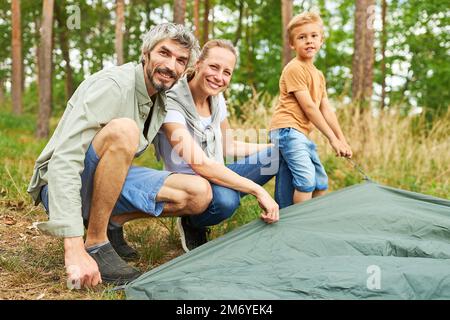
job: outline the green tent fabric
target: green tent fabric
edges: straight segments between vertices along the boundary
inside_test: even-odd
[[[369,182],[340,190],[302,204],[291,206],[280,211],[280,222],[269,226],[260,220],[254,221],[148,272],[125,287],[127,299],[337,299],[450,299],[450,201],[425,195],[392,188]]]

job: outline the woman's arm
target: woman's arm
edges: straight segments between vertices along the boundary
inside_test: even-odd
[[[166,123],[161,127],[172,147],[179,156],[190,165],[194,172],[211,182],[216,184],[246,193],[254,195],[257,199],[264,212],[262,216],[264,221],[270,223],[278,221],[279,217],[278,213],[279,209],[277,204],[267,192],[265,189],[252,181],[237,174],[220,163],[208,158],[199,145],[195,141],[185,126],[177,123]]]
[[[221,123],[222,140],[223,148],[223,152],[225,156],[230,157],[244,157],[256,153],[269,147],[273,146],[273,144],[269,144],[247,143],[248,142],[234,140],[230,130],[232,130],[226,118]]]

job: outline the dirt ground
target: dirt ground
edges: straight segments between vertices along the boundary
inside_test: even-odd
[[[36,226],[36,221],[43,221],[47,219],[46,214],[43,209],[22,201],[0,200],[0,300],[7,299],[99,299],[125,299],[123,291],[113,291],[113,286],[101,285],[91,290],[69,290],[66,285],[62,239],[55,238],[41,233]],[[143,271],[149,270],[183,253],[182,249],[173,232],[170,234],[165,224],[155,219],[148,219],[130,223],[125,229],[127,235],[141,255],[141,259],[131,264]]]

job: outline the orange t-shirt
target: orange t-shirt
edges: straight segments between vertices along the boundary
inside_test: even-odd
[[[280,92],[279,99],[272,118],[270,126],[270,130],[282,128],[294,128],[307,135],[311,132],[314,126],[303,111],[299,103],[294,94],[295,91],[308,91],[315,105],[319,108],[323,98],[327,97],[325,79],[322,73],[312,64],[306,64],[295,57],[286,65],[280,78],[279,84]]]

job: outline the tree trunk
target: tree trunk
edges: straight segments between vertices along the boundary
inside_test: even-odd
[[[62,52],[63,58],[66,64],[65,67],[65,74],[66,78],[65,85],[65,95],[67,101],[71,97],[74,91],[73,73],[70,61],[69,46],[67,32],[66,24],[67,18],[65,10],[65,1],[61,3],[57,1],[55,4],[55,17],[58,23],[59,27],[58,33],[59,37],[60,47]],[[62,4],[62,9],[60,8]]]
[[[199,10],[199,0],[195,0],[194,3],[194,15],[193,13],[194,19],[194,33],[196,38],[199,39],[200,37],[200,29]]]
[[[210,24],[209,24],[211,40],[215,38],[215,13],[214,0],[211,1],[213,2],[210,8]]]
[[[292,51],[290,45],[289,38],[287,30],[287,27],[289,23],[292,18],[293,12],[293,0],[281,0],[282,9],[281,7],[282,15],[282,26],[283,44],[282,63],[282,67],[284,67],[292,58]]]
[[[145,3],[146,21],[146,25],[145,23],[146,29],[146,31],[150,30],[152,25],[151,12],[151,6],[149,1],[146,1]]]
[[[54,0],[43,0],[43,11],[41,27],[40,55],[39,60],[40,64],[39,71],[39,101],[40,99],[37,130],[36,135],[39,138],[46,138],[49,134],[49,121],[51,112],[52,86],[52,33]]]
[[[22,75],[23,77],[22,68],[22,56],[21,23],[20,0],[12,0],[11,6],[12,26],[12,103],[13,113],[17,115],[22,114]]]
[[[237,45],[242,36],[242,22],[244,7],[244,2],[243,0],[239,0],[239,13],[237,29],[235,35],[235,37],[233,42],[234,46],[238,46]]]
[[[39,71],[41,66],[40,65],[40,49],[39,45],[36,46],[35,57],[35,71],[36,79],[35,79],[37,87],[39,88],[39,79],[40,71]],[[40,39],[40,29],[41,23],[40,18],[42,17],[36,17],[35,24],[35,42],[38,43],[39,43]]]
[[[364,51],[364,32],[365,28],[364,13],[364,6],[365,0],[356,0],[355,15],[354,38],[354,51],[352,63],[352,71],[353,75],[352,84],[352,97],[353,101],[358,101],[361,99],[363,78],[362,71],[362,63]]]
[[[174,0],[174,15],[173,20],[175,24],[179,24],[184,25],[185,23],[186,5],[186,1],[184,0]]]
[[[3,78],[0,78],[0,107],[2,107],[5,102],[5,86],[4,82],[5,82]]]
[[[209,0],[204,0],[204,6],[203,25],[203,30],[202,45],[204,45],[209,39],[209,21],[210,5]]]
[[[374,44],[375,33],[374,32],[374,20],[375,8],[375,0],[366,0],[367,5],[366,8],[366,30],[364,46],[363,74],[364,75],[363,90],[363,96],[365,102],[370,102],[373,92],[373,69],[375,57]]]
[[[124,0],[116,0],[116,17],[115,40],[115,48],[117,59],[117,65],[121,65],[124,63],[123,52],[124,21],[125,20],[124,13]]]
[[[385,104],[386,96],[386,58],[385,54],[386,48],[386,43],[387,39],[386,34],[386,21],[387,5],[386,0],[382,0],[382,24],[381,47],[381,53],[382,57],[381,64],[381,72],[382,76],[381,85],[382,89],[381,90],[381,104],[380,106],[381,110],[384,110],[386,106]]]
[[[372,96],[373,76],[374,50],[374,30],[373,26],[374,14],[374,0],[356,0],[355,19],[354,52],[353,56],[352,69],[353,76],[352,85],[352,98],[354,102],[368,104]]]

